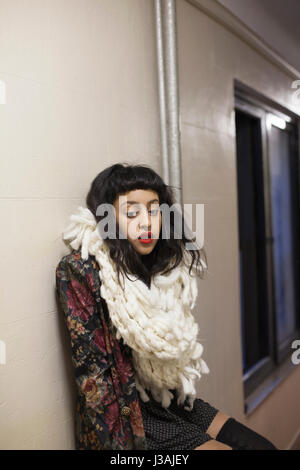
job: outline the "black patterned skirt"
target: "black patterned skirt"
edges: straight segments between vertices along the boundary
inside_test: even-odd
[[[146,391],[151,400],[145,403],[139,398],[142,414],[147,446],[147,450],[192,450],[212,438],[206,431],[217,414],[219,410],[208,403],[199,398],[195,399],[192,411],[183,409],[188,404],[187,401],[182,405],[177,405],[177,394],[176,390],[171,390],[174,396],[168,409],[162,407],[153,397],[149,390]]]

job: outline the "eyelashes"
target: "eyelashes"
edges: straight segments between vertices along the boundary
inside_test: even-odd
[[[126,214],[128,218],[132,218],[136,217],[136,213],[137,215],[138,211],[131,211]],[[158,215],[159,211],[160,213],[159,209],[156,209],[148,212],[153,213],[150,215],[154,216]],[[132,215],[133,214],[135,215]]]

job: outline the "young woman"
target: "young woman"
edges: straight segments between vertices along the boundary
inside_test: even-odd
[[[195,241],[186,234],[187,227],[184,218],[174,203],[171,189],[152,168],[140,165],[116,164],[101,172],[93,181],[86,199],[87,208],[79,207],[63,237],[72,249],[71,253],[63,257],[56,268],[56,283],[58,297],[71,343],[71,349],[77,389],[76,426],[76,449],[114,449],[118,450],[145,449],[165,450],[169,449],[196,450],[277,449],[270,441],[196,396],[195,382],[210,371],[202,357],[203,347],[197,340],[198,326],[191,312],[197,299],[197,276],[203,277],[207,266],[204,250],[187,244]],[[177,237],[178,219],[182,230],[181,235]],[[163,211],[165,207],[175,210],[168,213]]]

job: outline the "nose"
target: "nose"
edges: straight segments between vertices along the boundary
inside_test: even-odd
[[[140,218],[139,221],[140,228],[146,230],[150,230],[151,228],[151,217],[148,213],[148,211],[147,209],[143,209],[141,212]]]

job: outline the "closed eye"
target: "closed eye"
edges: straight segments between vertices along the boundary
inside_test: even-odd
[[[127,215],[128,218],[134,218],[138,212],[136,211],[130,211],[132,212],[128,212]],[[159,209],[156,209],[148,212],[152,213],[150,214],[153,216],[157,215],[159,213]]]
[[[132,218],[136,216],[137,212],[128,212],[127,215],[128,218]]]
[[[152,212],[152,215],[157,215],[159,213],[159,209],[154,209],[151,211],[148,212]]]

